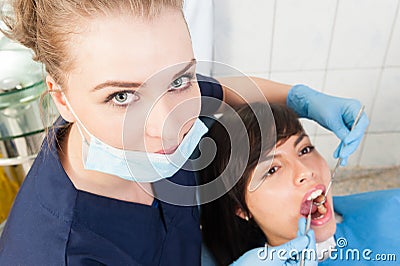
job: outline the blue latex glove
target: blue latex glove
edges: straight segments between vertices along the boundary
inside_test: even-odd
[[[360,102],[354,99],[346,99],[327,95],[314,90],[304,85],[295,85],[289,91],[286,102],[288,107],[295,111],[300,117],[311,119],[317,122],[322,126],[329,130],[334,132],[335,134],[341,141],[334,153],[334,158],[342,158],[341,166],[347,165],[348,156],[355,151],[360,143],[362,138],[369,123],[369,121],[364,111],[357,124],[350,134],[350,130],[361,107]]]
[[[289,251],[295,250],[299,252],[297,254],[300,259],[300,254],[302,250],[307,249],[312,250],[310,249],[316,250],[316,244],[315,240],[314,231],[310,229],[308,233],[305,236],[306,218],[300,218],[298,223],[299,229],[297,233],[297,238],[294,239],[280,246],[275,247],[261,248],[256,248],[251,250],[247,252],[234,262],[230,266],[272,266],[295,265],[299,265],[300,261],[290,258],[290,256],[296,255]],[[304,265],[309,266],[313,266],[318,264],[318,261],[306,259]],[[266,259],[266,252],[268,256]]]

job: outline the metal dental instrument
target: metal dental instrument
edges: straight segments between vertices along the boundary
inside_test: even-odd
[[[342,160],[343,159],[339,157],[335,166],[332,172],[331,179],[331,180],[324,194],[324,198],[323,201],[319,202],[317,202],[313,201],[313,204],[317,206],[319,206],[325,203],[326,199],[326,197],[331,187],[338,169]],[[357,115],[351,128],[350,132],[354,129],[359,120],[360,119],[365,107],[366,106],[362,106],[359,111]]]
[[[310,208],[309,213],[307,217],[305,232],[305,236],[307,234],[310,228],[311,222],[311,215],[313,204],[313,202],[310,203]],[[304,252],[302,252],[301,257],[300,266],[304,266],[305,260],[305,256]]]

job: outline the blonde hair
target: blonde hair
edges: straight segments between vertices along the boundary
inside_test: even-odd
[[[165,8],[172,8],[182,10],[183,0],[122,0],[118,1],[108,0],[13,0],[11,4],[13,8],[13,15],[2,14],[2,19],[8,28],[8,30],[2,30],[7,37],[16,41],[33,50],[34,54],[34,60],[44,64],[47,72],[58,84],[64,84],[66,80],[65,73],[71,70],[73,63],[72,55],[68,53],[68,42],[72,34],[79,33],[79,24],[86,19],[93,18],[97,16],[106,15],[131,14],[135,16],[151,19],[155,17]]]

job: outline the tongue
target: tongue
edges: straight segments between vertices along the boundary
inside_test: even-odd
[[[306,216],[308,216],[310,209],[310,204],[312,204],[312,201],[306,201],[301,205],[301,209],[300,211],[301,215]],[[312,213],[316,212],[317,208],[318,207],[313,204],[311,212]]]

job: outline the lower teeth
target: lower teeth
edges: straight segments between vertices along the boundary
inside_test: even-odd
[[[312,218],[313,220],[317,220],[323,218],[327,212],[327,208],[323,205],[319,205],[321,206],[318,206],[316,210],[312,213]]]
[[[322,214],[318,212],[317,213],[313,213],[315,214],[313,218],[311,219],[316,220],[320,219],[325,216],[323,215],[325,214]]]
[[[324,205],[319,205],[321,206],[317,206],[319,207],[317,208],[319,213],[321,214],[325,214],[327,211],[327,210]]]

